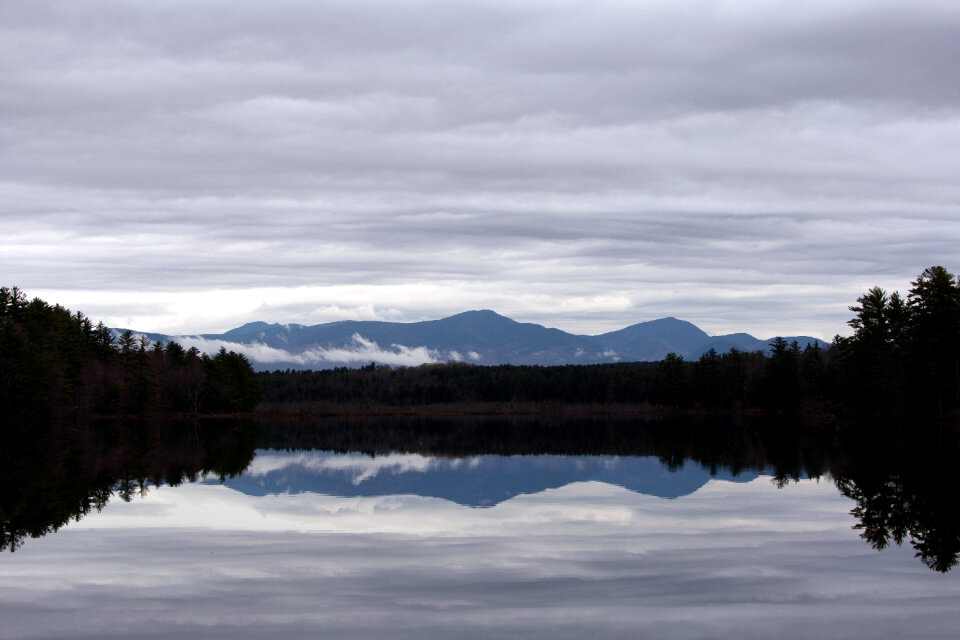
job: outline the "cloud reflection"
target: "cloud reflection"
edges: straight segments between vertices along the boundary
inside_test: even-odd
[[[393,638],[520,636],[534,638],[633,637],[937,637],[960,622],[955,604],[960,593],[958,576],[932,574],[902,549],[877,555],[850,530],[848,504],[829,483],[800,482],[779,490],[765,477],[745,485],[715,480],[694,494],[675,500],[656,499],[597,482],[579,483],[534,495],[521,496],[487,510],[467,509],[442,500],[415,497],[341,498],[311,494],[250,497],[213,484],[162,488],[135,504],[111,503],[100,517],[90,517],[57,535],[33,542],[5,560],[0,579],[0,612],[8,638],[44,638],[83,635],[106,637],[298,637],[351,638],[389,635]]]
[[[295,466],[314,472],[332,471],[350,473],[352,484],[357,485],[384,472],[394,474],[416,472],[424,472],[440,466],[455,468],[464,464],[477,463],[476,459],[467,460],[463,459],[426,457],[418,454],[407,454],[391,453],[386,455],[373,457],[354,453],[342,455],[319,455],[313,452],[290,455],[267,453],[259,453],[243,475],[249,477],[262,477],[273,471],[283,470]]]

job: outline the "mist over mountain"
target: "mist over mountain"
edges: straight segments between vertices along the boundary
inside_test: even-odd
[[[341,366],[355,367],[374,363],[398,366],[411,366],[432,362],[464,362],[485,365],[511,364],[528,365],[592,364],[625,361],[657,361],[672,352],[690,360],[713,348],[720,354],[735,348],[747,351],[767,351],[770,339],[759,339],[745,333],[711,336],[691,323],[671,317],[635,324],[616,331],[593,336],[577,335],[531,323],[521,323],[489,310],[473,310],[437,320],[407,323],[372,321],[340,321],[309,326],[297,324],[276,324],[252,322],[220,334],[174,336],[152,333],[143,334],[153,341],[176,341],[187,347],[195,346],[202,351],[215,352],[222,346],[245,354],[256,369],[323,369]],[[809,336],[788,336],[787,341],[797,340],[802,347],[809,343],[826,344]],[[124,329],[113,329],[116,335]]]

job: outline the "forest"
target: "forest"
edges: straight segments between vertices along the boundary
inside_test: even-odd
[[[200,414],[244,412],[254,410],[259,398],[259,389],[250,364],[242,354],[222,350],[212,357],[195,349],[184,350],[178,343],[152,344],[144,337],[137,339],[128,331],[116,339],[102,322],[95,324],[81,312],[72,313],[60,305],[51,305],[37,298],[30,300],[17,288],[0,287],[0,420],[10,422],[81,419],[92,417],[177,413]]]
[[[848,323],[854,331],[850,337],[837,336],[828,350],[775,338],[768,353],[733,350],[719,355],[714,349],[689,362],[674,353],[660,361],[591,365],[543,366],[480,366],[453,362],[400,369],[373,363],[363,368],[314,371],[277,371],[257,374],[262,395],[261,412],[334,414],[407,407],[431,407],[451,410],[544,411],[552,407],[578,405],[585,410],[715,410],[756,410],[775,413],[832,415],[838,413],[881,415],[893,413],[956,417],[960,411],[960,281],[941,265],[923,270],[905,297],[874,286],[849,307],[854,316]]]
[[[403,369],[374,364],[358,369],[341,368],[321,371],[278,371],[257,373],[262,393],[261,410],[268,413],[298,412],[332,414],[389,407],[432,407],[456,412],[457,408],[479,411],[500,410],[516,412],[546,411],[563,406],[589,412],[629,412],[633,411],[755,408],[782,411],[814,410],[824,405],[826,376],[832,356],[815,345],[800,346],[776,340],[771,355],[734,349],[722,355],[712,350],[693,362],[671,353],[663,361],[586,365],[542,366],[518,365],[483,366],[459,363],[433,364]]]
[[[764,411],[769,413],[833,416],[838,414],[956,416],[960,414],[960,280],[941,265],[924,269],[904,296],[874,286],[850,305],[852,336],[835,338],[829,349],[774,338],[768,353],[734,350],[721,354],[712,350],[689,362],[674,353],[657,362],[554,366],[483,366],[453,363],[397,368],[373,363],[358,369],[254,372],[244,355],[222,349],[212,357],[193,348],[186,350],[175,342],[153,344],[128,332],[115,339],[108,328],[82,315],[37,299],[29,301],[19,289],[0,288],[0,397],[3,418],[172,414],[251,413],[286,415],[333,415],[415,409],[451,412],[541,412],[573,407],[592,412]]]

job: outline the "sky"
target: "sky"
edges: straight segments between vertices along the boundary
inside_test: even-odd
[[[848,334],[849,306],[872,285],[905,292],[923,268],[937,264],[960,271],[960,3],[944,1],[564,1],[338,1],[157,0],[153,2],[6,0],[0,5],[0,282],[117,326],[166,333],[222,332],[249,321],[312,324],[343,319],[418,321],[486,307],[518,320],[591,335],[670,315],[689,321],[712,334],[746,331],[756,336]]]

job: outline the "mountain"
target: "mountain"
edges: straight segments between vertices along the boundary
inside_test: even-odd
[[[209,352],[215,351],[222,346],[245,353],[256,369],[299,368],[325,369],[340,366],[362,366],[373,362],[401,366],[433,362],[458,361],[486,365],[509,364],[549,365],[606,363],[621,361],[656,361],[673,352],[686,358],[697,358],[711,348],[722,354],[734,347],[745,351],[766,350],[769,342],[744,333],[712,337],[691,323],[671,317],[635,324],[623,329],[594,336],[573,334],[532,323],[521,323],[489,310],[473,310],[437,320],[407,323],[371,321],[342,321],[313,325],[252,322],[220,334],[205,334],[194,336],[170,336],[152,333],[144,334],[152,341],[176,341]],[[800,336],[795,338],[802,347],[809,343],[826,344],[814,338]],[[116,336],[125,330],[112,329]]]
[[[599,335],[594,338],[605,350],[615,352],[622,358],[628,360],[661,360],[670,352],[682,354],[691,352],[685,345],[698,345],[709,340],[709,335],[691,323],[669,317],[661,319],[635,324],[620,330]]]
[[[734,348],[749,352],[749,351],[762,350],[766,348],[766,343],[746,333],[735,333],[731,334],[710,337],[699,346],[694,352],[699,355],[708,351],[712,348],[719,353],[724,353],[729,351]],[[762,346],[757,344],[763,342]]]

